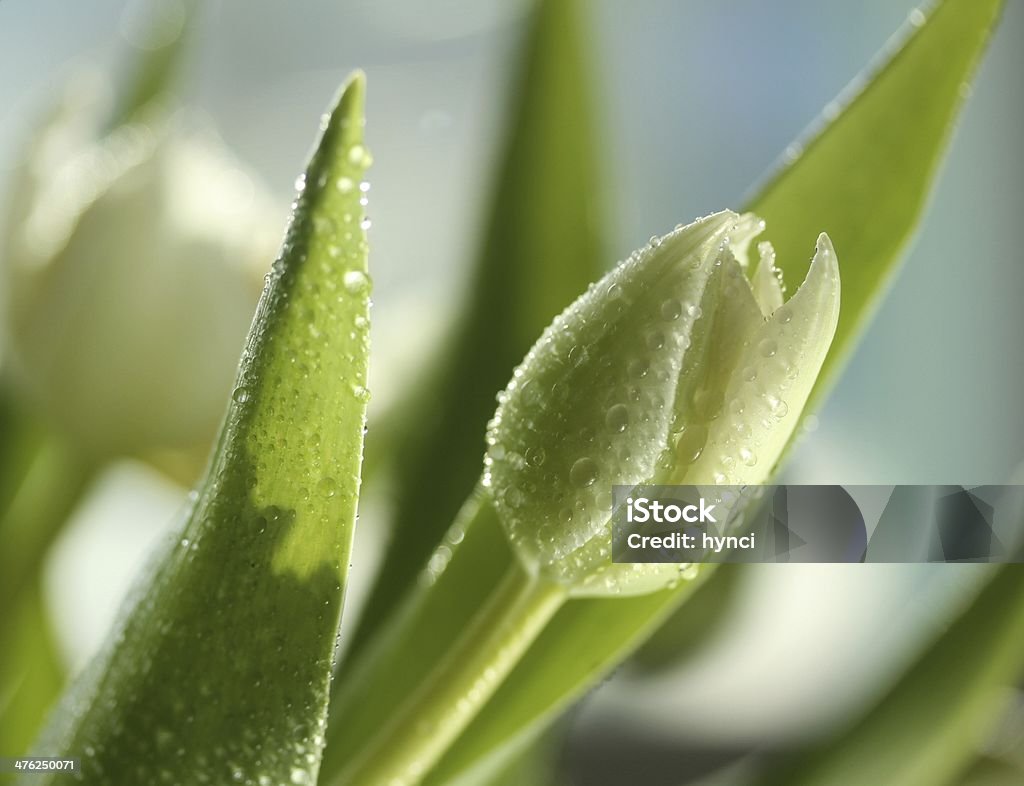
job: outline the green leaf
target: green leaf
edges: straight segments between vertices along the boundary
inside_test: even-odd
[[[1017,763],[996,758],[983,757],[975,761],[961,778],[955,781],[956,786],[1017,786],[1024,781],[1024,769]]]
[[[62,439],[46,431],[36,434],[32,444],[16,460],[27,465],[5,511],[0,517],[0,630],[4,629],[14,606],[21,602],[21,594],[37,581],[43,560],[67,519],[92,481],[96,468],[95,463],[84,457]]]
[[[679,607],[636,653],[627,665],[641,675],[657,674],[674,667],[685,661],[714,637],[729,621],[741,594],[745,569],[744,564],[721,564],[713,571],[708,572],[707,579],[684,605]]]
[[[326,123],[299,193],[280,257],[271,270],[243,354],[236,387],[208,473],[177,536],[158,553],[102,653],[63,701],[36,748],[37,754],[80,756],[85,783],[315,783],[318,771],[332,664],[355,517],[365,416],[369,281],[359,184],[370,158],[363,144],[364,80],[359,74],[349,82]],[[32,775],[31,784],[51,782],[49,778]]]
[[[559,753],[564,744],[568,729],[568,724],[563,723],[519,752],[516,756],[498,771],[451,786],[522,786],[526,784],[533,786],[568,786],[569,781],[559,773]]]
[[[852,727],[826,745],[783,766],[775,766],[762,783],[790,786],[855,786],[891,783],[903,786],[934,786],[951,782],[974,758],[979,740],[993,727],[1006,698],[1005,690],[1024,675],[1024,565],[1009,564],[998,567],[992,579],[965,612],[931,645],[890,691]]]
[[[835,116],[789,150],[803,150],[794,161],[788,161],[756,194],[747,207],[766,220],[785,280],[791,284],[802,279],[804,247],[808,233],[828,232],[840,257],[843,286],[839,326],[817,391],[833,376],[876,308],[897,269],[901,255],[921,217],[968,88],[999,16],[1003,0],[946,0],[923,13],[917,11],[901,37],[903,44],[890,43],[883,53],[884,63],[858,78],[830,105],[826,116]]]
[[[0,370],[0,434],[4,435],[0,443],[0,521],[2,521],[26,476],[44,438],[44,429],[20,402],[6,373]]]
[[[95,475],[96,465],[34,419],[30,413],[7,399],[0,407],[11,430],[1,432],[11,437],[0,445],[0,460],[6,481],[0,506],[0,749],[24,755],[63,682],[63,667],[58,657],[41,593],[42,569],[48,552]]]
[[[21,593],[18,606],[6,612],[0,631],[0,749],[11,755],[22,755],[26,753],[45,717],[47,711],[59,693],[64,681],[64,666],[57,650],[55,639],[40,586],[33,586]]]
[[[553,317],[603,271],[606,262],[601,238],[599,170],[591,100],[579,0],[541,0],[532,21],[507,123],[510,130],[497,179],[497,188],[466,304],[453,336],[444,343],[449,349],[424,389],[419,387],[405,422],[411,433],[401,443],[381,438],[381,426],[374,429],[375,439],[396,452],[397,474],[393,482],[398,494],[390,543],[349,651],[356,653],[379,626],[385,622],[422,567],[480,476],[482,433],[494,409],[494,394],[504,386],[516,364]],[[439,446],[443,446],[443,461],[438,460]]]
[[[865,80],[858,95],[845,101],[841,115],[804,146],[807,152],[788,164],[749,206],[765,218],[788,280],[794,281],[806,268],[794,261],[807,258],[806,240],[824,229],[831,234],[842,263],[843,291],[839,330],[827,363],[835,370],[838,357],[847,349],[884,290],[902,250],[915,225],[947,143],[966,82],[972,77],[995,20],[999,0],[946,0],[900,49],[887,49],[887,62]],[[424,782],[441,785],[472,770],[491,757],[501,757],[535,734],[640,645],[695,588],[686,581],[677,588],[635,598],[574,600],[565,605],[498,691]],[[404,613],[387,637],[364,654],[360,676],[372,685],[384,679],[380,671],[401,651],[417,653],[416,664],[388,700],[367,689],[359,706],[386,713],[431,665],[429,646],[422,663],[420,645],[433,639],[425,630],[458,628],[470,619],[472,599],[486,597],[494,578],[505,570],[494,555],[480,571],[464,564],[475,553],[465,545],[478,539],[498,542],[499,533],[475,533],[476,528],[498,528],[492,516],[485,516],[459,535],[464,541],[444,543],[446,572],[410,594]],[[469,600],[450,608],[430,596],[443,593],[447,574],[462,576],[457,591]],[[852,287],[847,286],[847,275],[855,277]]]
[[[107,122],[108,131],[128,123],[144,121],[152,112],[165,106],[181,68],[196,16],[196,0],[186,0],[176,3],[165,3],[150,0],[146,19],[141,21],[145,27],[142,37],[153,44],[135,52],[129,60],[127,77],[119,89],[114,108]]]

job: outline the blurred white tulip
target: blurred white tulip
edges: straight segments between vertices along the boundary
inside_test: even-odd
[[[25,393],[83,448],[101,459],[124,454],[144,457],[205,454],[223,412],[264,274],[275,256],[284,222],[260,183],[208,132],[186,129],[181,114],[144,125],[123,125],[100,137],[95,131],[103,114],[95,92],[76,83],[50,119],[38,130],[14,179],[7,222],[0,245],[8,360]]]

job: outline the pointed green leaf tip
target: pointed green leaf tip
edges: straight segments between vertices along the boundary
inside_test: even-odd
[[[791,265],[809,232],[826,226],[844,258],[842,317],[815,396],[840,368],[886,292],[923,213],[970,86],[1004,6],[1003,0],[943,0],[925,3],[911,13],[905,26],[863,73],[831,102],[810,136],[800,138],[787,147],[782,166],[757,191],[747,207],[768,221],[786,279],[793,282],[798,271]]]
[[[793,431],[834,335],[839,313],[839,263],[827,236],[822,234],[804,284],[785,305],[771,247],[764,243],[753,287],[747,276],[747,245],[765,226],[757,218],[724,210],[653,241],[591,287],[548,328],[513,375],[488,431],[484,479],[513,547],[529,571],[567,587],[574,596],[637,594],[658,590],[679,579],[679,565],[613,565],[610,560],[611,486],[647,483],[698,484],[754,484],[766,481]]]
[[[321,753],[329,683],[355,516],[365,417],[369,298],[362,179],[370,158],[363,144],[363,77],[357,74],[343,90],[298,188],[298,195],[281,254],[272,268],[243,354],[237,382],[213,461],[180,533],[156,558],[104,650],[58,708],[36,751],[39,755],[65,755],[81,758],[80,782],[100,784],[316,783]],[[31,775],[31,784],[47,783],[57,776]]]

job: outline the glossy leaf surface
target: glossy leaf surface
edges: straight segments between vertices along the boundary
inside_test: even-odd
[[[64,699],[35,750],[39,754],[80,756],[86,783],[315,783],[319,766],[330,677],[355,517],[367,393],[369,281],[360,184],[370,157],[363,144],[363,77],[357,74],[342,92],[303,178],[282,252],[269,275],[242,357],[238,380],[206,479],[195,496],[179,533],[154,559],[102,653]],[[49,780],[31,774],[33,785]]]

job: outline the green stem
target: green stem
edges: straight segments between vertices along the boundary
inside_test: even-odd
[[[566,600],[565,588],[528,575],[518,564],[514,564],[452,650],[418,692],[413,693],[395,717],[342,773],[336,782],[336,786],[411,786],[419,782],[479,712]]]

